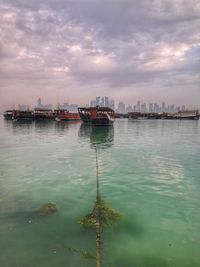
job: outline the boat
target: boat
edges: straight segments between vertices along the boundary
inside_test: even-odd
[[[14,110],[6,110],[3,115],[4,117],[4,119],[8,120],[12,120],[13,116],[13,114]]]
[[[161,119],[162,117],[162,115],[158,113],[150,113],[134,112],[129,112],[128,115],[128,119],[144,120],[149,119]]]
[[[49,109],[47,109],[35,108],[34,112],[34,116],[36,121],[39,120],[44,120],[42,121],[46,120],[44,121],[49,120],[47,121],[51,120],[55,120],[55,112],[53,110]]]
[[[128,113],[128,117],[129,119],[138,120],[152,119],[173,120],[199,120],[200,116],[199,112],[195,110],[196,111],[192,111],[181,111],[174,113],[148,113],[136,112],[132,112]]]
[[[55,116],[56,121],[65,121],[76,120],[80,120],[80,117],[78,113],[74,113],[67,111],[69,110],[63,109],[57,109],[59,110],[54,110]]]
[[[192,111],[180,111],[176,113],[170,113],[164,114],[164,112],[162,117],[163,119],[178,120],[199,120],[200,116],[199,112],[197,111],[199,110],[193,110],[195,111],[190,110]]]
[[[114,120],[114,116],[113,118],[110,113],[112,112],[109,109],[109,113],[105,108],[101,108],[95,107],[91,109],[91,124],[96,126],[100,126],[109,125],[113,124]]]
[[[79,106],[78,111],[79,115],[83,122],[86,123],[91,122],[91,108],[89,107],[90,108],[80,107]]]
[[[78,108],[78,110],[80,117],[83,121],[84,122],[90,123],[95,126],[102,126],[109,125],[113,124],[115,116],[115,113],[111,108],[107,107],[103,107],[95,106],[97,107],[82,108]]]
[[[28,110],[24,111],[20,110],[14,110],[13,113],[12,119],[15,121],[29,121],[34,120],[34,115],[33,111]]]

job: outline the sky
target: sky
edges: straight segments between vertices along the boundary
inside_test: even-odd
[[[107,96],[118,101],[122,101],[128,104],[134,104],[139,100],[145,102],[164,102],[195,107],[200,107],[200,0],[64,0],[0,0],[0,111],[10,108],[18,104],[25,104],[34,105],[40,96],[44,103],[50,103],[54,104],[66,102],[75,103],[79,105],[84,105],[97,96]]]

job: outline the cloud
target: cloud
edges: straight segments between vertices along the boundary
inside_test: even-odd
[[[142,1],[130,0],[110,0],[106,1],[88,0],[58,0],[40,1],[9,0],[0,2],[0,58],[1,62],[0,71],[0,81],[2,85],[0,91],[2,103],[5,103],[4,96],[10,94],[11,101],[15,101],[15,94],[21,95],[22,101],[29,101],[28,97],[23,97],[23,90],[28,91],[30,96],[37,97],[39,87],[42,95],[48,95],[49,101],[55,102],[54,95],[63,94],[63,98],[69,96],[72,91],[77,92],[71,99],[76,102],[82,101],[86,102],[97,94],[105,94],[123,99],[123,94],[127,94],[127,98],[132,100],[141,94],[150,99],[154,95],[158,95],[164,99],[178,98],[175,88],[185,87],[182,99],[188,100],[188,95],[194,96],[190,104],[197,104],[197,91],[199,94],[200,36],[199,30],[200,24],[200,2],[195,0],[187,1],[179,0],[175,1],[169,0],[146,0]],[[80,101],[78,95],[82,96]]]

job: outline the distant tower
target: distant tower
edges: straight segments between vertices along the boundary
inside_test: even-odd
[[[118,104],[118,108],[117,112],[121,114],[125,114],[125,112],[126,108],[124,103],[123,102],[119,102]]]
[[[115,108],[115,102],[113,99],[109,101],[108,99],[108,106],[106,107],[109,107],[114,110]]]
[[[137,112],[139,112],[141,111],[140,108],[141,110],[140,105],[140,101],[137,101]]]
[[[96,106],[100,106],[100,96],[99,96],[97,97],[96,98]]]
[[[41,98],[39,98],[37,102],[38,102],[38,106],[39,108],[43,106],[42,105]]]
[[[165,102],[162,102],[162,112],[166,112],[166,106]]]
[[[109,107],[109,98],[107,97],[105,97],[105,107]]]
[[[153,104],[151,102],[149,105],[149,112],[152,113],[153,111]]]
[[[101,99],[101,101],[100,106],[103,107],[105,106],[105,100],[103,96]]]

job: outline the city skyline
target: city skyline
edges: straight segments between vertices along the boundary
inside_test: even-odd
[[[109,97],[105,96],[104,97],[100,96],[95,97],[97,98],[91,100],[83,106],[88,107],[93,107],[97,106],[104,107],[109,107],[114,110],[118,113],[125,113],[123,114],[130,112],[157,112],[155,113],[169,112],[169,113],[173,112],[189,110],[192,109],[183,104],[180,106],[178,106],[174,104],[170,104],[165,102],[158,103],[152,102],[154,103],[147,103],[139,100],[134,103],[130,104],[131,103],[127,104],[121,101],[117,102],[113,99],[109,99]],[[72,112],[77,112],[78,110],[79,105],[65,101],[66,102],[57,103],[56,105],[52,105],[51,103],[42,102],[44,101],[39,97],[36,103],[32,106],[31,106],[27,104],[17,104],[19,105],[13,107],[13,109],[18,108],[16,109],[23,110],[27,110],[35,108],[48,109],[66,109]]]
[[[0,46],[0,112],[14,105],[26,103],[33,106],[38,96],[55,105],[67,99],[69,103],[77,103],[80,107],[98,95],[105,95],[120,102],[121,100],[127,104],[133,103],[139,99],[147,103],[160,102],[173,103],[178,106],[185,105],[192,108],[200,108],[200,72],[200,35],[199,31],[200,23],[200,2],[193,0],[189,1],[179,0],[147,1],[125,0],[107,1],[87,0],[63,1],[31,0],[27,1],[19,0],[3,0],[0,4],[0,35],[1,39]]]

